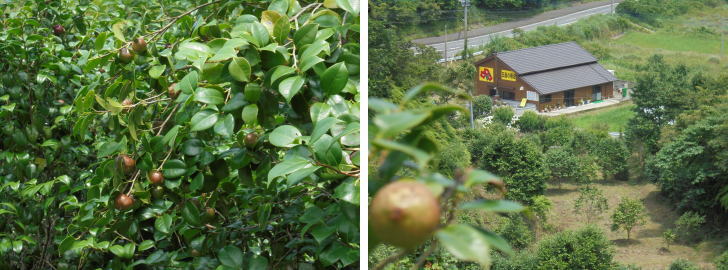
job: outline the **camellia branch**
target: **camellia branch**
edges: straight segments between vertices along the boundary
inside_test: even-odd
[[[171,20],[169,23],[158,30],[147,35],[147,36],[151,36],[150,40],[149,41],[151,42],[158,38],[158,36],[168,30],[175,23],[181,18],[197,10],[205,7],[209,5],[215,4],[223,2],[223,0],[217,0],[219,1],[215,1],[199,5],[185,12],[170,19]]]
[[[433,253],[437,246],[437,240],[433,240],[428,248],[424,253],[419,256],[416,262],[412,267],[411,270],[416,270],[420,269],[425,262],[428,256]]]
[[[360,170],[346,171],[342,171],[330,165],[315,161],[316,165],[328,168],[336,172],[336,173],[352,177],[354,177],[358,178],[359,176]]]

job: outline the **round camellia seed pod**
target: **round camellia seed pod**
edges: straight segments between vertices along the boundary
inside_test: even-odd
[[[122,211],[130,209],[133,205],[134,201],[133,197],[127,195],[122,193],[117,196],[115,200],[115,208]]]
[[[248,148],[254,148],[256,145],[259,137],[257,133],[253,132],[251,132],[246,135],[244,139],[244,145]]]
[[[148,175],[148,177],[151,183],[155,185],[162,185],[164,181],[164,177],[161,171],[153,170]]]
[[[120,49],[119,54],[119,60],[123,63],[129,63],[133,60],[134,56],[133,52],[129,51],[126,47],[124,47]]]
[[[147,44],[143,37],[137,37],[132,43],[132,50],[138,54],[142,54],[142,53],[146,52],[147,48]]]
[[[120,170],[122,172],[125,174],[128,174],[134,171],[136,163],[136,161],[132,158],[127,155],[123,154],[122,154],[117,157],[116,162],[117,162],[117,166]]]
[[[438,200],[426,185],[411,179],[405,179],[388,184],[379,190],[372,201],[369,211],[369,217],[371,230],[381,242],[408,250],[415,248],[429,238],[439,225],[440,219],[440,206]]]
[[[54,35],[58,36],[62,36],[65,32],[65,28],[61,25],[59,24],[57,24],[53,26],[53,29]]]

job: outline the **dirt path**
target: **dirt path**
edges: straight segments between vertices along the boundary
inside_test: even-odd
[[[657,187],[649,183],[633,183],[621,181],[598,181],[595,185],[603,191],[609,202],[609,208],[596,223],[601,228],[606,232],[607,236],[615,245],[615,260],[623,264],[635,264],[645,270],[660,269],[666,269],[673,260],[683,258],[699,264],[702,269],[715,269],[712,263],[713,258],[718,255],[715,247],[716,243],[709,240],[693,246],[673,244],[667,252],[663,250],[662,233],[669,228],[673,228],[673,223],[679,216],[670,208],[670,204],[660,195]],[[573,214],[573,203],[578,195],[577,186],[568,184],[564,184],[561,189],[550,186],[545,195],[554,203],[549,220],[558,230],[570,230],[582,227],[586,221],[585,216]],[[632,239],[627,241],[625,232],[611,232],[609,217],[620,200],[624,196],[642,200],[645,205],[648,217],[646,225],[635,228],[632,233]]]

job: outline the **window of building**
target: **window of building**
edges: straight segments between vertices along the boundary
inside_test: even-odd
[[[508,100],[515,100],[515,93],[510,91],[503,91],[502,96],[503,94],[502,98]]]
[[[550,94],[546,95],[542,95],[540,96],[541,98],[540,102],[543,103],[547,103],[552,101],[552,95]]]

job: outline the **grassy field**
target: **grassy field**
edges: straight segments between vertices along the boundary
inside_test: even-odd
[[[674,227],[674,221],[678,219],[679,215],[671,209],[670,204],[664,197],[660,196],[658,187],[651,183],[612,180],[608,181],[600,180],[595,182],[594,186],[602,190],[608,201],[609,209],[594,223],[604,231],[615,247],[615,260],[623,264],[633,264],[641,267],[646,270],[659,269],[667,269],[671,262],[679,258],[687,259],[699,265],[703,269],[714,269],[713,262],[714,258],[719,255],[727,243],[727,239],[708,239],[696,245],[671,244],[669,249],[665,249],[661,234],[666,230]],[[573,230],[583,227],[586,222],[585,216],[574,214],[574,201],[578,194],[578,186],[570,184],[565,184],[560,188],[550,187],[545,194],[553,202],[553,208],[549,214],[549,221],[559,230]],[[609,218],[622,197],[626,197],[640,200],[645,206],[647,217],[646,225],[634,228],[631,239],[627,241],[625,232],[612,232]]]
[[[626,128],[629,120],[634,113],[632,110],[634,106],[630,101],[622,104],[602,109],[566,116],[572,120],[576,127],[586,129],[598,127],[605,125],[608,125],[608,131],[624,131]]]
[[[618,39],[615,43],[617,45],[627,45],[636,46],[653,49],[657,51],[664,51],[695,52],[707,54],[718,54],[720,51],[720,37],[711,35],[682,35],[672,32],[657,32],[653,33],[635,32],[630,32]]]

